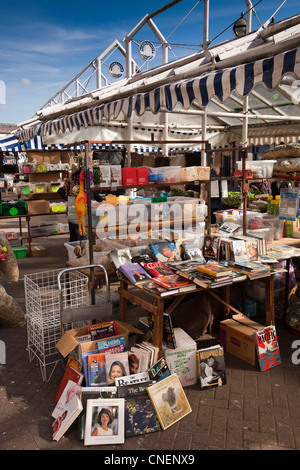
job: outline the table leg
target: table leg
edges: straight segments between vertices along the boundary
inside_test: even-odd
[[[122,293],[122,289],[127,291],[128,289],[128,284],[125,282],[121,280],[120,283],[120,288],[121,288],[119,292],[120,299],[119,300],[119,317],[120,321],[122,321],[126,322],[127,318],[127,299],[123,297]]]
[[[159,347],[160,351],[162,349],[163,329],[163,323],[164,303],[164,299],[155,299],[154,303],[157,307],[157,313],[154,317],[153,334],[153,338],[152,338],[154,346]]]
[[[274,278],[272,275],[265,279],[265,290],[266,318],[266,324],[269,325],[275,325],[275,319],[274,298]]]

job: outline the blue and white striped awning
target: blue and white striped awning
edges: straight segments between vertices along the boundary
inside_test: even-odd
[[[203,73],[197,77],[161,86],[151,91],[133,95],[129,97],[104,104],[97,105],[88,109],[43,123],[38,124],[26,130],[18,131],[16,135],[20,141],[28,141],[34,137],[61,133],[64,134],[67,130],[71,132],[75,129],[79,130],[79,128],[99,125],[103,117],[108,120],[117,119],[122,112],[125,117],[130,117],[134,111],[138,116],[142,116],[146,110],[151,110],[154,115],[163,109],[171,112],[179,104],[187,110],[195,100],[200,107],[206,107],[212,97],[217,97],[219,101],[224,102],[234,91],[240,98],[248,95],[256,85],[262,84],[269,90],[275,89],[284,75],[291,74],[300,80],[300,47],[274,56],[226,69]]]
[[[0,141],[0,150],[6,152],[8,151],[21,152],[32,149],[38,150],[42,150],[43,148],[42,137],[37,135],[31,139],[25,142],[19,142],[19,140],[15,137],[17,136],[9,136],[5,138]]]

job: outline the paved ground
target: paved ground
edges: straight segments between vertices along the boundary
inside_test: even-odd
[[[300,450],[300,419],[299,394],[300,366],[292,363],[292,343],[299,338],[289,332],[285,326],[278,324],[277,328],[282,359],[282,365],[264,373],[227,353],[225,357],[226,363],[227,385],[207,391],[201,391],[197,385],[185,388],[193,412],[167,430],[139,437],[127,438],[124,445],[85,447],[77,438],[77,427],[75,423],[58,443],[51,440],[52,413],[54,406],[54,398],[63,373],[62,367],[58,364],[49,382],[43,382],[37,359],[29,363],[27,349],[27,332],[26,325],[13,328],[0,327],[0,338],[6,344],[6,364],[0,367],[0,450],[98,450],[107,451],[109,455],[120,450],[129,452],[121,455],[135,455],[135,451],[177,451],[186,452],[200,450]],[[37,241],[47,247],[48,256],[41,258],[27,258],[19,261],[20,271],[20,281],[16,284],[7,282],[2,276],[1,281],[10,295],[25,309],[23,281],[24,274],[65,267],[66,253],[63,243],[68,240],[64,237],[45,238]],[[132,311],[133,317],[139,317],[135,306]],[[218,338],[218,331],[212,333]]]

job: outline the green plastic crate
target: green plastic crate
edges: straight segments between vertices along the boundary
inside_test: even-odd
[[[12,246],[12,248],[14,252],[16,259],[21,259],[26,257],[27,252],[27,248],[23,246]]]
[[[8,202],[1,202],[0,205],[0,215],[5,216],[10,216],[23,215],[27,214],[27,205],[26,201],[12,201]]]

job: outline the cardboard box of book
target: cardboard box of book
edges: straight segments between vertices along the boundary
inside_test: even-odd
[[[81,337],[88,334],[88,331],[86,327],[82,327],[74,329],[67,330],[59,341],[56,345],[57,348],[64,358],[65,357],[70,354],[80,361],[81,361],[81,354],[85,352],[97,350],[97,344],[99,340],[79,342],[76,338]],[[124,335],[128,351],[130,349],[129,338],[130,335],[143,335],[143,332],[127,322],[122,322],[115,319],[115,323],[118,335],[112,336],[108,339],[117,338]]]
[[[196,356],[197,344],[182,328],[174,328],[175,339],[177,347],[175,349],[165,348],[164,353],[165,359],[171,373],[176,373],[183,387],[195,384],[197,381],[197,360]]]
[[[254,332],[263,328],[262,325],[241,314],[239,315],[233,315],[232,318],[220,322],[220,343],[223,347],[225,351],[239,358],[252,365],[257,365],[257,357],[254,336]]]

